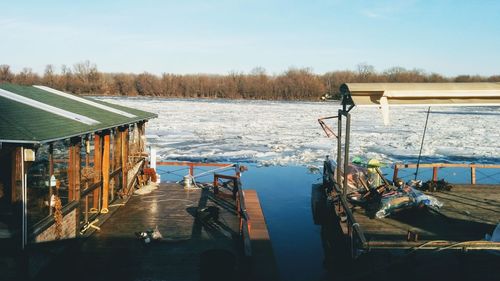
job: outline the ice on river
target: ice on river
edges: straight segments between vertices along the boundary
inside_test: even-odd
[[[335,155],[336,140],[327,138],[316,120],[320,117],[335,115],[339,107],[338,103],[287,102],[227,100],[188,100],[145,98],[100,97],[100,100],[157,113],[159,117],[147,123],[147,133],[148,144],[157,148],[160,159],[165,160],[212,161],[233,162],[252,162],[264,165],[319,165],[326,155]],[[421,158],[428,161],[500,163],[500,107],[434,107],[431,112]],[[388,126],[384,126],[381,114],[377,108],[367,108],[357,107],[352,110],[351,156],[362,156],[366,158],[376,158],[388,162],[415,161],[419,152],[426,116],[427,108],[419,107],[391,108],[390,113],[391,122]],[[329,125],[337,126],[330,121]]]

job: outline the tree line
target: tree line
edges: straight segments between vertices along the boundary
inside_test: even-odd
[[[367,82],[500,82],[500,75],[486,77],[477,75],[461,75],[454,77],[448,77],[435,73],[429,73],[416,69],[409,70],[401,67],[394,67],[381,72],[376,71],[373,66],[366,64],[359,64],[356,70],[333,71],[322,74],[314,74],[310,68],[291,68],[278,75],[268,75],[264,69],[258,66],[248,73],[232,72],[226,75],[200,74],[187,74],[183,75],[166,73],[158,75],[145,72],[140,74],[120,73],[106,73],[100,72],[95,64],[86,61],[75,64],[71,67],[63,65],[57,73],[54,65],[46,65],[43,75],[33,72],[31,68],[25,68],[17,73],[13,72],[9,65],[0,65],[0,83],[4,82],[25,85],[31,85],[40,84],[76,94],[87,95],[149,96],[176,98],[219,98],[242,99],[285,100],[318,100],[324,97],[336,98],[339,94],[339,88],[342,83]]]

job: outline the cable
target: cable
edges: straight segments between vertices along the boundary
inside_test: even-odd
[[[430,111],[431,107],[429,106],[428,108],[425,125],[424,128],[423,137],[422,135],[421,145],[418,158],[417,163],[416,169],[415,176],[414,180],[418,180],[417,179],[419,168],[420,161],[421,159],[421,155],[423,147],[425,136],[427,128],[428,120],[430,113]]]

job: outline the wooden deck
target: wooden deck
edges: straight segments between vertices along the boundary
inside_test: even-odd
[[[381,219],[374,218],[362,208],[356,207],[352,209],[354,217],[363,232],[368,244],[369,248],[406,248],[418,246],[430,241],[445,240],[452,243],[468,241],[475,241],[484,239],[486,233],[491,234],[496,226],[500,221],[500,186],[472,185],[455,185],[451,191],[429,193],[445,204],[438,212],[430,211],[426,209],[418,210],[409,210]],[[407,241],[408,230],[418,234],[418,241]]]
[[[250,231],[250,235],[253,263],[252,261],[253,271],[252,276],[253,280],[265,281],[268,280],[279,280],[276,261],[273,252],[270,238],[265,220],[264,214],[263,214],[259,199],[255,190],[245,190],[244,192],[247,211],[249,215],[251,223]]]
[[[58,280],[58,275],[63,280],[213,280],[249,280],[246,264],[247,259],[243,257],[241,240],[239,234],[239,219],[231,193],[222,191],[217,196],[207,189],[186,190],[178,184],[161,184],[159,189],[145,195],[135,195],[101,226],[101,230],[95,233],[80,244],[78,248],[73,250],[42,273],[39,280]],[[135,236],[137,232],[154,229],[157,225],[164,238],[160,241],[146,244]],[[216,206],[220,211],[219,221],[205,221],[197,218],[197,211],[209,206]],[[52,272],[59,272],[55,278]]]

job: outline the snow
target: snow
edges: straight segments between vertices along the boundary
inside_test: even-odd
[[[339,105],[333,102],[318,103],[308,102],[287,102],[228,100],[189,100],[148,98],[98,97],[101,100],[156,113],[160,116],[147,123],[147,134],[148,144],[157,148],[159,160],[239,162],[250,162],[262,165],[320,165],[326,155],[335,155],[336,143],[334,139],[327,138],[316,120],[320,117],[336,115]],[[438,107],[432,108],[422,153],[424,161],[500,163],[500,132],[498,126],[500,122],[500,107]],[[420,107],[396,107],[390,109],[391,123],[387,126],[383,125],[381,112],[376,108],[355,107],[352,112],[351,156],[361,156],[365,158],[377,158],[389,163],[407,161],[415,161],[418,155],[426,116],[427,108]],[[331,119],[328,124],[336,128],[336,119]]]

